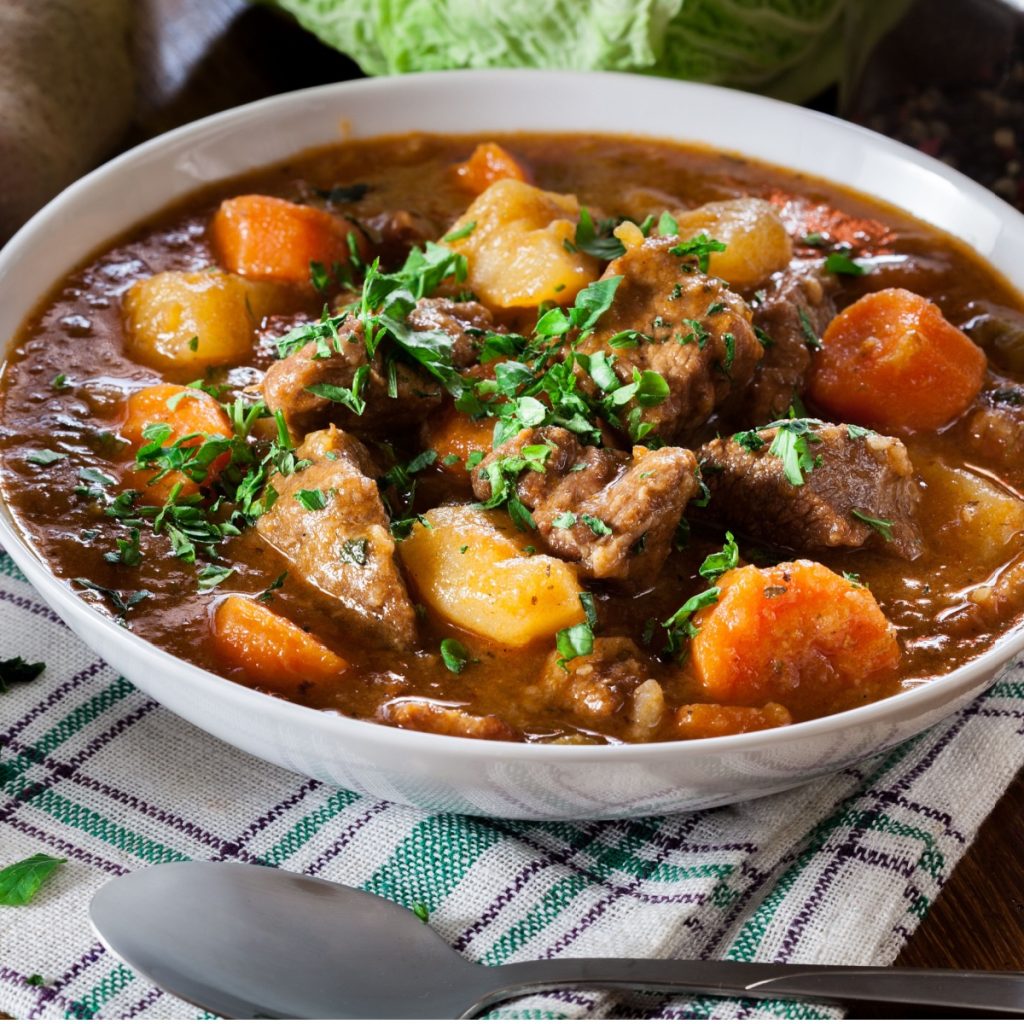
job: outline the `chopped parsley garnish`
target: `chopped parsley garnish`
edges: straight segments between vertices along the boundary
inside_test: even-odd
[[[305,389],[314,395],[344,406],[360,417],[365,409],[366,403],[360,396],[364,384],[370,372],[370,366],[364,363],[355,370],[350,388],[328,383],[320,383],[309,386]]]
[[[541,316],[536,325],[535,332],[540,338],[553,338],[562,336],[572,329],[577,329],[583,334],[592,330],[600,318],[611,306],[617,289],[623,278],[621,274],[610,278],[602,279],[592,283],[578,293],[574,305],[567,310],[556,307],[549,310]]]
[[[809,446],[820,443],[820,438],[813,430],[819,422],[805,419],[788,419],[769,423],[765,429],[776,428],[776,434],[768,453],[777,457],[782,461],[784,474],[788,482],[795,487],[802,486],[806,480],[804,475],[817,467],[820,457],[814,457]]]
[[[820,232],[815,231],[807,234],[802,238],[802,244],[809,247],[818,248],[825,248],[829,243],[825,236]]]
[[[199,591],[207,591],[215,588],[235,572],[233,567],[208,564],[201,568],[197,575]]]
[[[132,527],[130,533],[130,540],[115,539],[116,549],[105,553],[103,558],[108,562],[130,566],[138,566],[142,560],[142,554],[140,544],[140,530],[136,527]]]
[[[761,328],[755,324],[753,329],[756,337],[764,349],[771,349],[775,344],[774,339]]]
[[[0,693],[6,693],[12,685],[34,682],[42,673],[46,666],[44,662],[27,663],[20,655],[9,659],[0,660]]]
[[[351,564],[361,567],[366,565],[369,557],[369,542],[366,537],[346,539],[341,545],[339,557],[343,563]]]
[[[847,424],[847,432],[849,439],[854,440],[863,438],[874,434],[876,431],[854,424]]]
[[[680,656],[684,649],[685,641],[697,635],[699,630],[691,621],[693,615],[701,609],[715,603],[720,595],[720,588],[714,586],[691,597],[671,616],[660,625],[667,631],[666,653]]]
[[[597,536],[608,536],[612,535],[613,531],[604,521],[594,515],[582,514],[579,519]]]
[[[331,278],[329,273],[321,262],[312,259],[309,264],[310,280],[313,287],[316,291],[322,293],[327,291],[330,286]]]
[[[536,524],[529,510],[522,502],[516,491],[516,482],[523,471],[545,472],[547,460],[554,449],[550,444],[525,445],[518,456],[512,456],[496,459],[487,464],[482,471],[491,488],[491,498],[477,506],[483,509],[490,509],[506,506],[513,522],[519,530],[536,529]]]
[[[421,902],[416,902],[412,904],[411,911],[419,920],[425,923],[429,923],[429,910],[425,904]]]
[[[257,600],[268,605],[273,599],[274,594],[273,592],[282,588],[288,575],[287,571],[283,572],[270,583],[265,590],[257,596]]]
[[[594,630],[588,622],[584,622],[558,631],[555,637],[556,649],[560,656],[557,662],[560,667],[567,671],[568,662],[578,657],[592,654],[594,645]]]
[[[685,260],[695,262],[701,273],[707,274],[709,269],[710,257],[713,253],[724,252],[727,247],[724,243],[708,237],[704,232],[687,241],[679,243],[668,250],[671,254],[681,257]]]
[[[571,511],[562,512],[551,521],[554,528],[567,529],[574,527],[577,523],[578,519],[577,515]]]
[[[735,338],[733,334],[729,332],[725,332],[722,336],[723,345],[725,349],[725,356],[719,365],[724,375],[728,378],[735,358]]]
[[[680,322],[689,328],[689,333],[677,335],[677,341],[681,344],[689,344],[696,343],[699,349],[703,350],[711,336],[709,330],[705,327],[701,321],[696,319],[685,318]]]
[[[0,905],[9,906],[25,906],[32,900],[41,887],[66,860],[39,853],[10,865],[0,870]]]
[[[607,340],[607,344],[614,349],[638,347],[643,342],[651,342],[652,338],[647,334],[631,329],[618,332]]]
[[[757,430],[752,430],[754,429],[740,432],[733,435],[733,440],[748,451],[755,453],[767,446],[767,443]]]
[[[679,229],[677,220],[667,211],[664,211],[658,220],[657,226],[658,234],[662,236],[674,236],[678,235]]]
[[[460,227],[445,235],[442,240],[445,242],[452,242],[467,238],[472,233],[476,226],[476,221],[470,221]]]
[[[69,385],[67,375],[63,373],[58,373],[51,382],[51,389],[58,391],[66,389]]]
[[[732,533],[727,531],[725,535],[725,543],[721,551],[708,555],[702,563],[698,571],[700,576],[712,583],[716,582],[721,575],[738,566],[739,552],[738,546]]]
[[[469,651],[459,640],[447,638],[440,642],[440,653],[445,666],[452,674],[460,674],[466,667],[470,659]]]
[[[850,510],[852,516],[863,522],[880,535],[887,542],[892,542],[894,538],[891,527],[894,525],[894,521],[872,516],[869,512],[854,508]]]
[[[66,454],[56,452],[49,449],[40,449],[29,452],[25,457],[25,461],[31,464],[45,467],[51,465],[68,457]]]
[[[810,351],[819,351],[822,347],[822,343],[815,330],[806,309],[802,306],[798,308],[798,315],[805,344]]]
[[[602,220],[596,226],[587,207],[582,207],[575,234],[575,249],[604,261],[609,261],[617,258],[625,253],[625,245],[612,233],[619,222],[613,218]]]
[[[307,511],[320,511],[326,508],[329,500],[329,495],[320,489],[300,489],[295,492],[294,497],[297,502]]]
[[[862,276],[868,272],[868,268],[852,259],[846,252],[840,251],[831,252],[826,258],[824,265],[826,271],[831,273],[852,276]]]
[[[195,334],[188,342],[188,348],[193,352],[197,352],[199,347],[199,337]]]
[[[584,591],[577,594],[585,615],[587,624],[592,630],[596,630],[598,625],[598,617],[595,599],[591,593]]]
[[[143,589],[132,592],[122,591],[104,587],[86,578],[74,578],[73,582],[86,589],[94,592],[109,600],[114,609],[119,613],[119,622],[124,622],[124,617],[134,608],[144,600],[153,596],[151,591]]]
[[[855,588],[863,588],[866,586],[862,582],[859,574],[847,571],[843,571],[842,575],[844,579],[851,583]]]
[[[26,984],[35,987],[44,987],[46,984],[44,977],[38,973],[34,973],[25,979]]]

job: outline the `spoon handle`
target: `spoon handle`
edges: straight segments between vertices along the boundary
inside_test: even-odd
[[[692,961],[598,958],[533,961],[492,967],[496,988],[463,1015],[468,1019],[485,1007],[514,996],[557,988],[601,988],[699,993],[722,996],[754,998],[782,997],[831,1001],[868,1000],[893,1003],[914,1003],[964,1009],[999,1011],[1020,1014],[1024,1007],[1024,973],[919,969],[766,964],[723,961]]]

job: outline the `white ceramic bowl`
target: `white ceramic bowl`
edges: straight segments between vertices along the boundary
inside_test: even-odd
[[[969,179],[898,143],[826,116],[739,92],[637,76],[548,72],[496,71],[430,74],[338,84],[271,98],[185,126],[123,155],[69,188],[32,219],[0,254],[0,341],[8,341],[51,283],[123,230],[203,185],[345,138],[414,131],[477,133],[517,130],[626,133],[702,143],[833,180],[888,201],[962,239],[1024,289],[1024,217]],[[615,747],[532,746],[408,732],[319,712],[264,695],[183,662],[118,626],[55,578],[13,527],[9,512],[0,505],[0,542],[51,606],[85,641],[136,685],[170,709],[223,740],[288,769],[364,793],[426,808],[492,816],[546,819],[632,817],[726,804],[786,789],[895,745],[968,704],[1024,646],[1024,631],[1008,635],[980,658],[936,681],[868,706],[826,718],[760,733],[701,740]]]

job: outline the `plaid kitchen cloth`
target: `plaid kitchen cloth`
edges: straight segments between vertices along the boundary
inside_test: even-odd
[[[231,860],[274,866],[358,886],[407,905],[425,904],[433,927],[461,954],[487,964],[559,956],[636,956],[880,965],[890,963],[925,914],[977,829],[1024,761],[1024,667],[1016,666],[970,708],[896,749],[805,787],[746,804],[676,816],[617,822],[534,823],[426,813],[306,780],[241,753],[184,722],[137,691],[73,636],[0,551],[0,656],[47,662],[41,678],[0,695],[0,866],[42,852],[68,859],[27,907],[0,907],[0,1010],[21,1018],[201,1018],[209,1015],[158,990],[104,950],[90,931],[86,912],[91,897],[106,880],[151,864],[190,859]],[[821,1018],[838,1010],[793,1002],[551,992],[508,1003],[488,1015],[498,1019],[631,1018]]]

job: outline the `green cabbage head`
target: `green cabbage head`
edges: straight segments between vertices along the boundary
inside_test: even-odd
[[[744,88],[795,101],[805,100],[838,78],[840,73],[843,12],[848,0],[276,0],[277,4],[324,41],[351,56],[368,75],[457,68],[527,67],[632,71]]]

